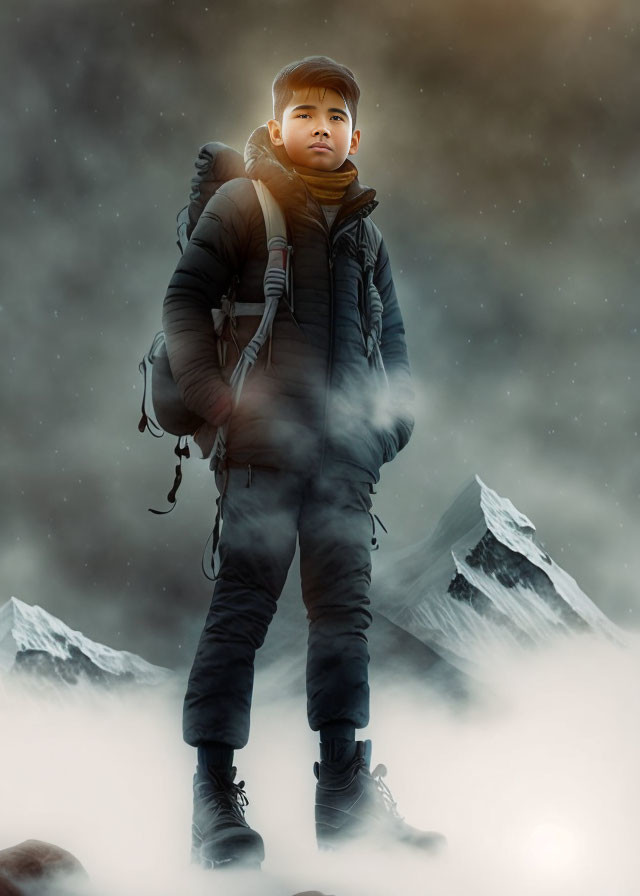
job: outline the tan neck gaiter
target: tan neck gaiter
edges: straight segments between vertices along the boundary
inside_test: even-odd
[[[345,171],[324,171],[295,164],[294,169],[301,177],[312,194],[321,204],[339,204],[351,182],[357,177],[358,172],[354,165]]]

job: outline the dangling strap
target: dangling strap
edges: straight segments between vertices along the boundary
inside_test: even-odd
[[[369,514],[371,519],[372,525],[372,537],[371,542],[372,546],[372,550],[378,550],[379,546],[378,541],[375,535],[375,521],[376,519],[381,526],[388,535],[388,531],[383,523],[378,516],[379,515],[373,513],[369,509]]]
[[[174,448],[174,452],[180,461],[175,467],[175,475],[173,484],[171,489],[167,496],[167,500],[173,505],[168,510],[164,511],[148,508],[149,512],[159,515],[163,515],[172,511],[177,503],[176,496],[177,491],[180,486],[182,479],[182,459],[190,457],[189,447],[186,441],[186,436],[184,446],[181,446],[181,442],[182,436],[179,436],[176,446]]]
[[[151,366],[158,348],[162,342],[163,338],[163,332],[159,331],[155,335],[151,346],[149,350],[143,357],[139,365],[139,371],[143,377],[143,396],[141,406],[141,411],[142,415],[138,424],[138,428],[141,433],[146,429],[156,438],[163,438],[164,432],[157,422],[148,416],[146,412],[146,404],[147,390],[149,386],[151,374]]]
[[[227,489],[229,469],[226,465],[222,471],[223,479],[222,489],[216,500],[216,515],[212,532],[204,546],[201,567],[204,575],[210,581],[216,581],[219,575],[215,571],[215,554],[218,546],[220,534],[220,523],[222,511],[222,502]],[[211,561],[211,570],[214,577],[210,576],[204,566],[204,557],[209,539],[212,538]]]

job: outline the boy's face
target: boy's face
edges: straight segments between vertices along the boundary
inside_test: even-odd
[[[272,143],[283,146],[292,163],[320,170],[331,171],[338,169],[349,155],[357,152],[360,136],[360,130],[352,131],[352,117],[340,93],[331,88],[303,87],[295,90],[283,113],[282,123],[272,119],[267,122]],[[322,144],[323,148],[313,144]]]

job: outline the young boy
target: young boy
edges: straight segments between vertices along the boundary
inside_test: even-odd
[[[221,151],[211,161],[210,176],[223,182],[202,213],[169,286],[164,303],[163,323],[170,364],[185,405],[214,427],[227,423],[226,459],[215,472],[224,524],[219,543],[220,566],[212,601],[192,668],[184,705],[184,739],[199,751],[194,784],[193,859],[207,867],[240,862],[259,866],[264,856],[263,839],[246,822],[244,782],[234,783],[233,753],[247,744],[256,650],[262,645],[299,539],[302,594],[308,614],[307,701],[309,726],[320,733],[320,762],[315,764],[317,845],[332,848],[367,833],[433,850],[444,841],[440,835],[418,831],[403,823],[380,776],[369,771],[370,741],[356,742],[355,730],[369,724],[369,703],[367,638],[373,521],[371,494],[382,466],[407,444],[413,428],[411,379],[403,327],[385,244],[369,216],[376,206],[375,191],[359,182],[357,168],[347,157],[356,154],[361,134],[355,127],[359,89],[351,70],[327,57],[313,56],[283,67],[273,82],[274,117],[251,134],[244,153],[244,176],[228,178],[231,151]],[[292,253],[287,294],[280,301],[269,339],[246,380],[239,403],[232,409],[229,376],[260,318],[239,314],[225,325],[226,356],[221,365],[212,314],[232,292],[236,309],[264,300],[263,280],[267,259],[264,216],[250,179],[261,180],[273,194],[285,216]]]

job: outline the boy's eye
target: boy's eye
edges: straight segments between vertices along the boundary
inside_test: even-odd
[[[343,117],[338,114],[335,114],[331,116],[331,118],[335,118],[340,121],[344,121]],[[297,117],[308,117],[308,113],[298,113]]]

